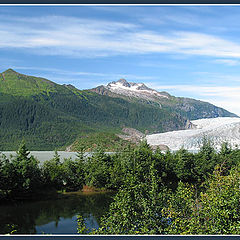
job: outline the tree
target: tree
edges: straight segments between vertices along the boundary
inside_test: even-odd
[[[82,160],[81,159],[77,159],[73,161],[71,158],[67,158],[69,159],[64,159],[62,166],[63,173],[64,177],[63,178],[64,184],[64,188],[68,191],[72,191],[81,190],[85,181],[84,174],[84,165]]]
[[[202,145],[199,152],[196,154],[195,155],[195,172],[197,176],[198,180],[199,185],[200,184],[205,181],[208,176],[213,173],[215,165],[219,163],[220,163],[219,159],[213,146],[213,144],[210,140],[205,137],[204,137],[202,141]]]
[[[24,141],[22,141],[17,152],[16,158],[12,156],[10,160],[5,157],[7,156],[2,156],[0,163],[0,171],[1,178],[0,189],[2,189],[7,197],[9,195],[12,197],[18,196],[22,196],[22,197],[26,194],[36,192],[42,185],[41,171],[39,167],[39,162],[33,156],[29,156],[30,152],[28,150]]]
[[[220,153],[222,156],[226,156],[230,154],[231,154],[232,150],[231,145],[227,142],[223,142],[221,145]]]
[[[9,175],[11,172],[10,167],[10,163],[8,158],[3,154],[1,154],[0,157],[0,199],[5,197],[8,196],[9,191],[11,184],[11,180],[9,179]]]
[[[60,155],[59,155],[56,150],[53,158],[49,160],[44,162],[42,168],[45,184],[46,185],[49,187],[50,187],[54,188],[58,190],[62,190],[64,186],[64,173],[63,169],[62,164],[60,161]]]
[[[24,191],[29,192],[36,191],[37,189],[41,184],[41,173],[37,159],[32,156],[29,156],[30,152],[28,150],[24,141],[22,141],[17,152],[17,157],[13,158],[11,164],[12,164],[13,174],[14,174],[13,179],[15,183],[12,190],[18,192]]]
[[[164,209],[165,217],[171,219],[171,225],[170,223],[166,231],[170,234],[240,234],[240,207],[239,203],[240,195],[240,187],[239,189],[240,175],[239,168],[231,170],[229,175],[226,176],[222,175],[222,170],[218,165],[213,174],[207,182],[205,188],[206,190],[201,192],[197,198],[196,192],[192,186],[180,184],[176,194],[173,195],[169,201],[169,207]]]
[[[79,148],[78,149],[77,156],[80,162],[81,160],[83,162],[85,158],[84,156],[86,148],[85,146],[81,145],[77,147]]]
[[[194,161],[194,155],[190,153],[186,150],[184,149],[180,149],[176,154],[176,161],[175,170],[174,168],[177,177],[178,177],[179,180],[186,182],[194,182],[196,181],[194,169],[195,166]]]
[[[110,177],[110,183],[108,184],[109,188],[118,190],[119,189],[120,189],[124,182],[125,176],[126,178],[127,173],[131,168],[131,156],[133,153],[133,149],[130,148],[130,145],[128,145],[121,151],[123,152],[118,152],[115,154],[111,155],[111,164],[109,169]]]
[[[161,210],[163,202],[162,194],[159,190],[161,182],[157,174],[155,161],[150,148],[146,143],[142,143],[139,148],[137,148],[132,156],[132,164],[133,168],[128,172],[121,188],[115,197],[113,202],[110,206],[109,214],[103,218],[100,229],[96,232],[103,234],[158,234],[163,232],[164,221],[162,221]]]
[[[107,154],[105,154],[102,148],[98,147],[91,157],[90,157],[86,163],[85,173],[86,185],[91,186],[99,188],[107,188],[109,183],[110,183],[110,174],[109,170],[111,165],[111,157]]]

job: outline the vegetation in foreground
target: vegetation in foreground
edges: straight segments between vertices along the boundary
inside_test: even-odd
[[[56,151],[55,157],[40,166],[34,157],[30,156],[24,142],[20,147],[16,158],[8,159],[2,155],[0,162],[0,186],[2,199],[18,199],[22,197],[29,198],[38,193],[41,189],[46,191],[48,189],[72,191],[82,189],[83,185],[98,188],[116,190],[118,191],[111,204],[108,213],[102,218],[100,228],[96,230],[91,230],[90,234],[240,234],[240,190],[239,186],[240,174],[240,150],[236,149],[232,150],[227,143],[223,143],[221,151],[216,152],[209,141],[204,140],[203,145],[198,153],[191,153],[183,149],[173,153],[169,152],[163,153],[159,150],[154,151],[144,142],[134,148],[127,146],[122,151],[111,155],[105,154],[102,148],[97,149],[91,157],[85,158],[83,151],[79,152],[77,160],[65,159],[62,163]],[[88,232],[83,218],[79,215],[78,224],[78,230],[80,234]]]

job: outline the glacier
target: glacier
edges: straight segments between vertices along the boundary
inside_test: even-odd
[[[233,148],[237,148],[240,144],[240,118],[234,117],[220,117],[216,118],[210,118],[194,120],[191,121],[195,129],[190,129],[174,131],[162,133],[146,135],[145,139],[148,141],[146,142],[152,146],[163,145],[168,146],[170,150],[174,151],[178,150],[183,147],[185,149],[191,151],[196,151],[200,148],[203,138],[205,137],[210,140],[215,148],[219,150],[223,142],[228,142]]]

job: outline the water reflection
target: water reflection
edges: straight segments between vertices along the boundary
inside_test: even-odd
[[[30,202],[19,203],[4,205],[0,206],[0,234],[9,233],[13,225],[17,232],[14,233],[25,234],[40,234],[44,233],[57,234],[73,234],[77,232],[77,215],[81,215],[84,217],[89,228],[97,228],[101,217],[107,210],[112,199],[113,193],[82,194],[72,194],[66,195],[63,199],[49,200]]]

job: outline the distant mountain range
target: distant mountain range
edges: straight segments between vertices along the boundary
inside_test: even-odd
[[[123,79],[110,83],[106,86],[100,86],[93,89],[85,90],[79,90],[71,85],[60,85],[44,78],[35,77],[21,74],[11,69],[9,69],[0,74],[0,150],[15,150],[23,137],[31,150],[52,150],[70,145],[78,139],[94,133],[108,132],[113,134],[120,133],[122,128],[127,127],[133,128],[143,132],[155,133],[181,129],[184,129],[188,120],[204,118],[223,117],[236,117],[236,115],[225,110],[208,103],[192,99],[175,97],[165,92],[159,92],[149,88],[142,83],[131,83]]]
[[[175,97],[164,91],[160,92],[153,89],[149,88],[143,83],[134,83],[128,82],[124,79],[121,79],[116,82],[115,81],[110,83],[106,86],[99,86],[95,88],[89,90],[95,92],[101,95],[105,95],[116,98],[121,98],[130,101],[154,106],[160,109],[166,109],[171,112],[179,115],[190,120],[198,119],[203,118],[226,117],[236,117],[237,115],[229,112],[221,108],[215,106],[209,103],[189,98]]]

